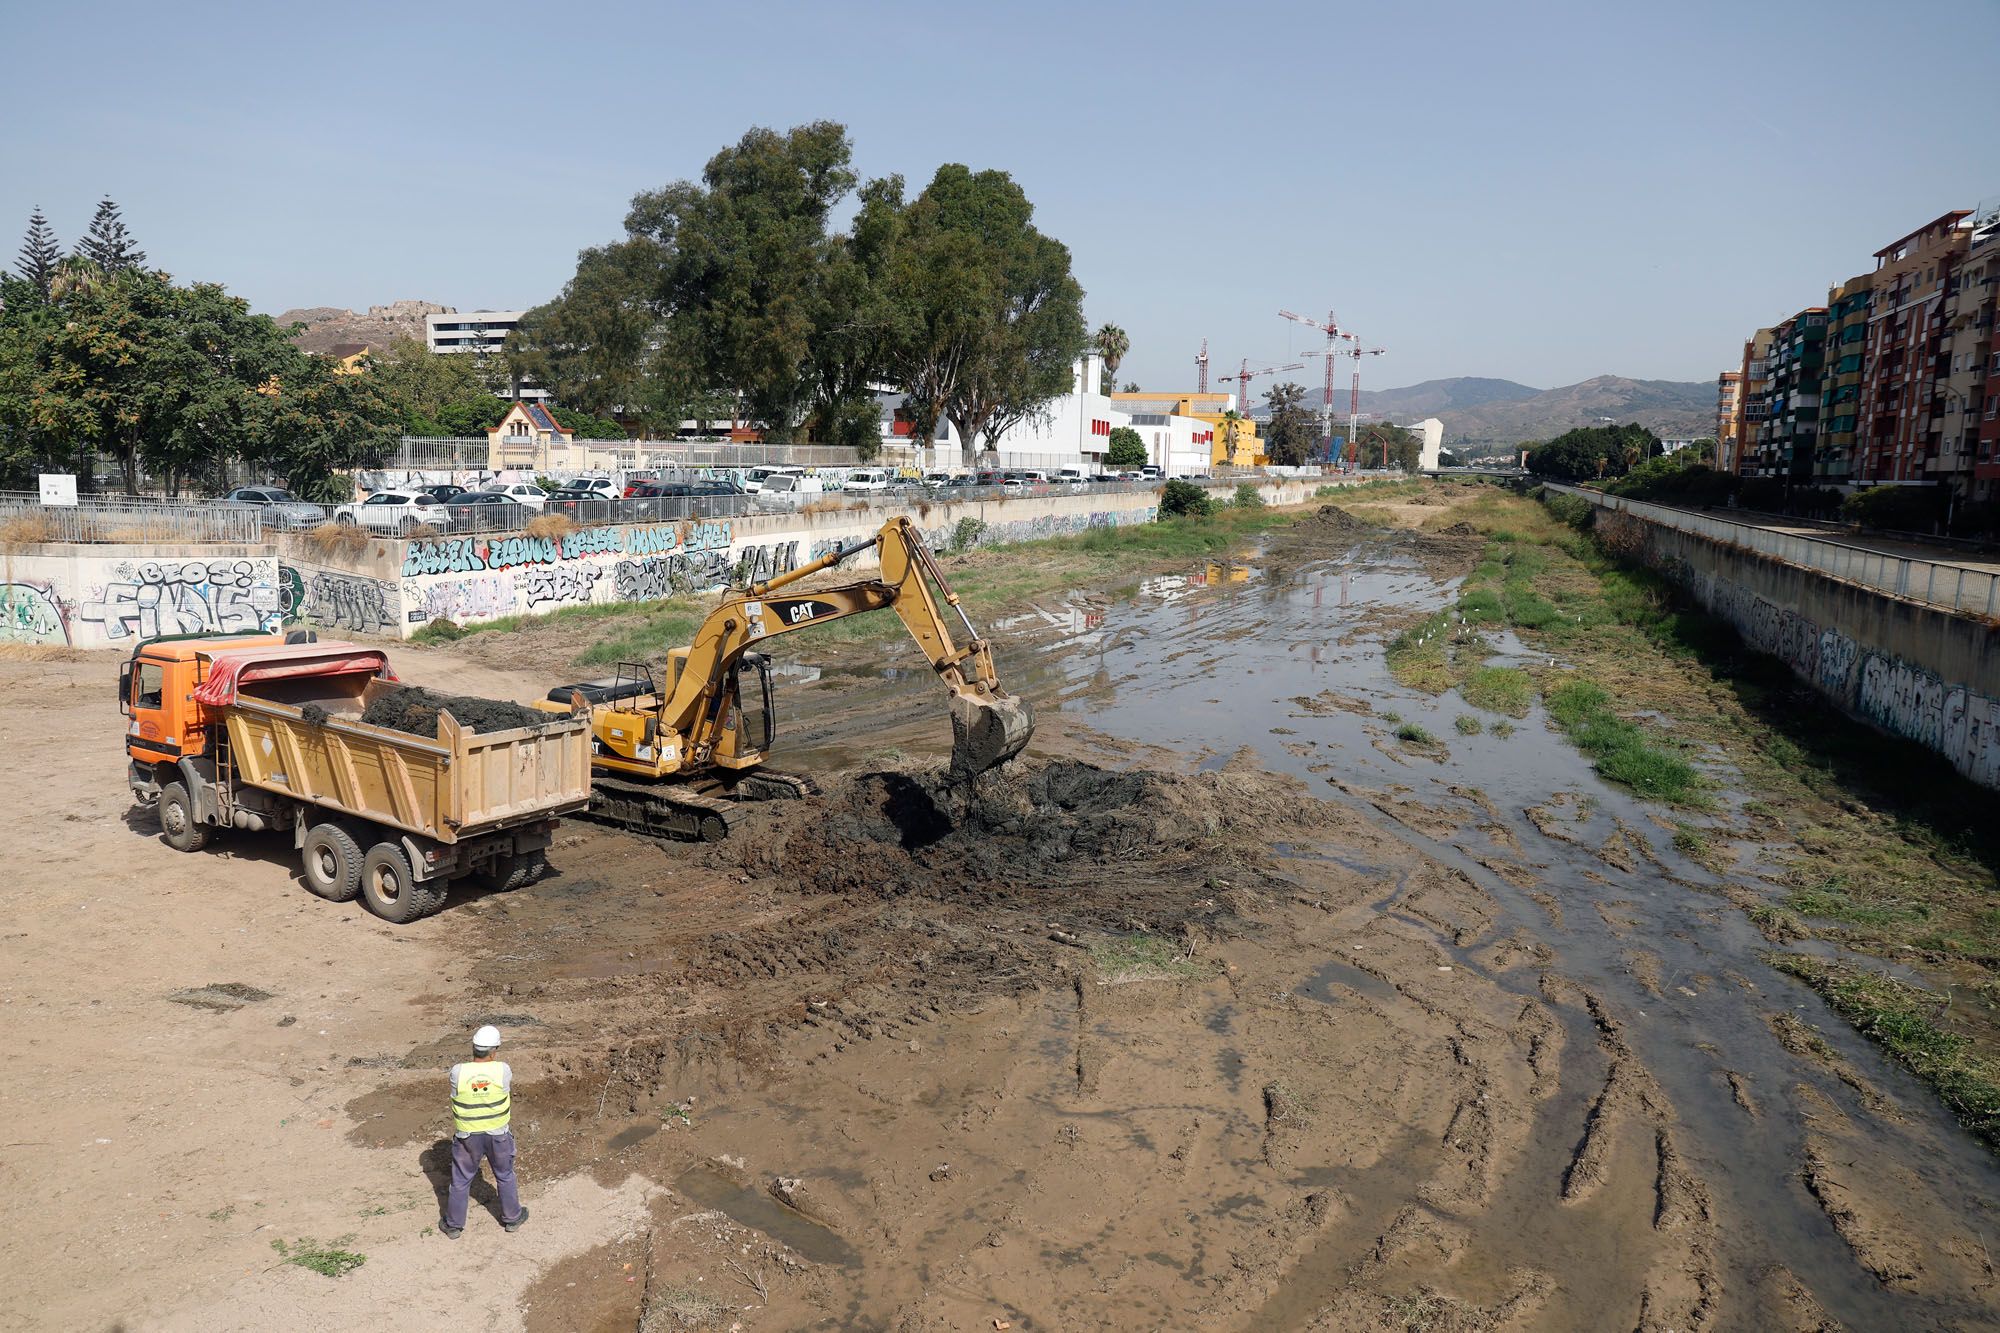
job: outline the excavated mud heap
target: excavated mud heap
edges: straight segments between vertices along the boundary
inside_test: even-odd
[[[460,725],[476,733],[486,733],[547,725],[554,719],[548,714],[511,702],[467,696],[449,696],[413,685],[381,694],[368,705],[361,718],[362,723],[392,729],[427,738],[436,738],[439,711],[448,711]]]
[[[1073,760],[1017,763],[964,787],[937,773],[867,772],[840,781],[820,800],[781,815],[775,837],[746,841],[736,853],[742,866],[799,892],[881,900],[924,898],[962,909],[1017,909],[1081,928],[1171,931],[1195,916],[1215,913],[1217,893],[1256,874],[1264,843],[1260,818],[1316,804],[1274,791],[1254,793],[1234,788],[1275,782],[1268,774],[1171,774],[1111,771]]]

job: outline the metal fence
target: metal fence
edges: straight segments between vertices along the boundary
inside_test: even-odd
[[[10,544],[40,543],[257,543],[263,540],[261,512],[254,507],[136,497],[80,496],[77,505],[44,506],[36,493],[0,492],[0,539]]]
[[[1949,562],[1902,556],[1824,538],[1779,532],[1751,524],[1556,483],[1547,483],[1548,489],[1584,499],[1600,507],[1625,512],[1643,520],[1743,548],[1889,594],[1954,611],[1992,618],[2000,616],[2000,573]]]

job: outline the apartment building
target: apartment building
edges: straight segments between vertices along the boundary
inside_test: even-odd
[[[1798,312],[1774,328],[1768,362],[1769,412],[1760,441],[1758,475],[1804,480],[1811,475],[1817,445],[1825,339],[1828,315],[1827,308],[1814,305]]]
[[[1771,401],[1769,362],[1774,333],[1773,329],[1761,328],[1745,341],[1740,373],[1741,378],[1740,407],[1742,419],[1736,456],[1729,463],[1729,471],[1747,475],[1756,475],[1770,421]]]
[[[1874,273],[1858,275],[1829,291],[1819,414],[1820,418],[1819,438],[1811,471],[1815,485],[1844,486],[1851,478],[1859,432],[1869,314],[1873,295]]]
[[[1934,424],[1932,410],[1945,294],[1956,264],[1967,255],[1971,210],[1951,210],[1876,252],[1853,478],[1866,484],[1913,483],[1939,478],[1932,465],[1939,460],[1941,423]]]
[[[2000,328],[2000,209],[2000,197],[1983,201],[1969,222],[1964,256],[1955,266],[1945,293],[1933,412],[1940,439],[1934,473],[1977,501],[2000,500]]]
[[[1742,437],[1743,419],[1743,373],[1739,370],[1722,372],[1718,377],[1717,425],[1716,430],[1718,467],[1723,470],[1735,472]]]

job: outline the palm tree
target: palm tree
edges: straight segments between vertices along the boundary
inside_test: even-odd
[[[57,262],[48,287],[51,301],[60,300],[71,293],[90,294],[102,289],[106,276],[103,269],[96,263],[81,255],[72,255]]]
[[[1095,336],[1096,345],[1103,359],[1107,380],[1115,381],[1115,376],[1122,359],[1130,351],[1130,338],[1120,326],[1107,323],[1099,328]]]
[[[1236,410],[1232,409],[1223,414],[1225,454],[1225,463],[1235,466],[1240,423],[1243,419]]]

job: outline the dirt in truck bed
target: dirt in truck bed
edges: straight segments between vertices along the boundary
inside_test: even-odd
[[[416,686],[404,686],[380,694],[369,703],[360,720],[366,724],[388,728],[427,738],[436,738],[439,712],[448,712],[460,725],[478,734],[549,725],[555,718],[545,712],[506,701],[469,696],[449,695]]]

